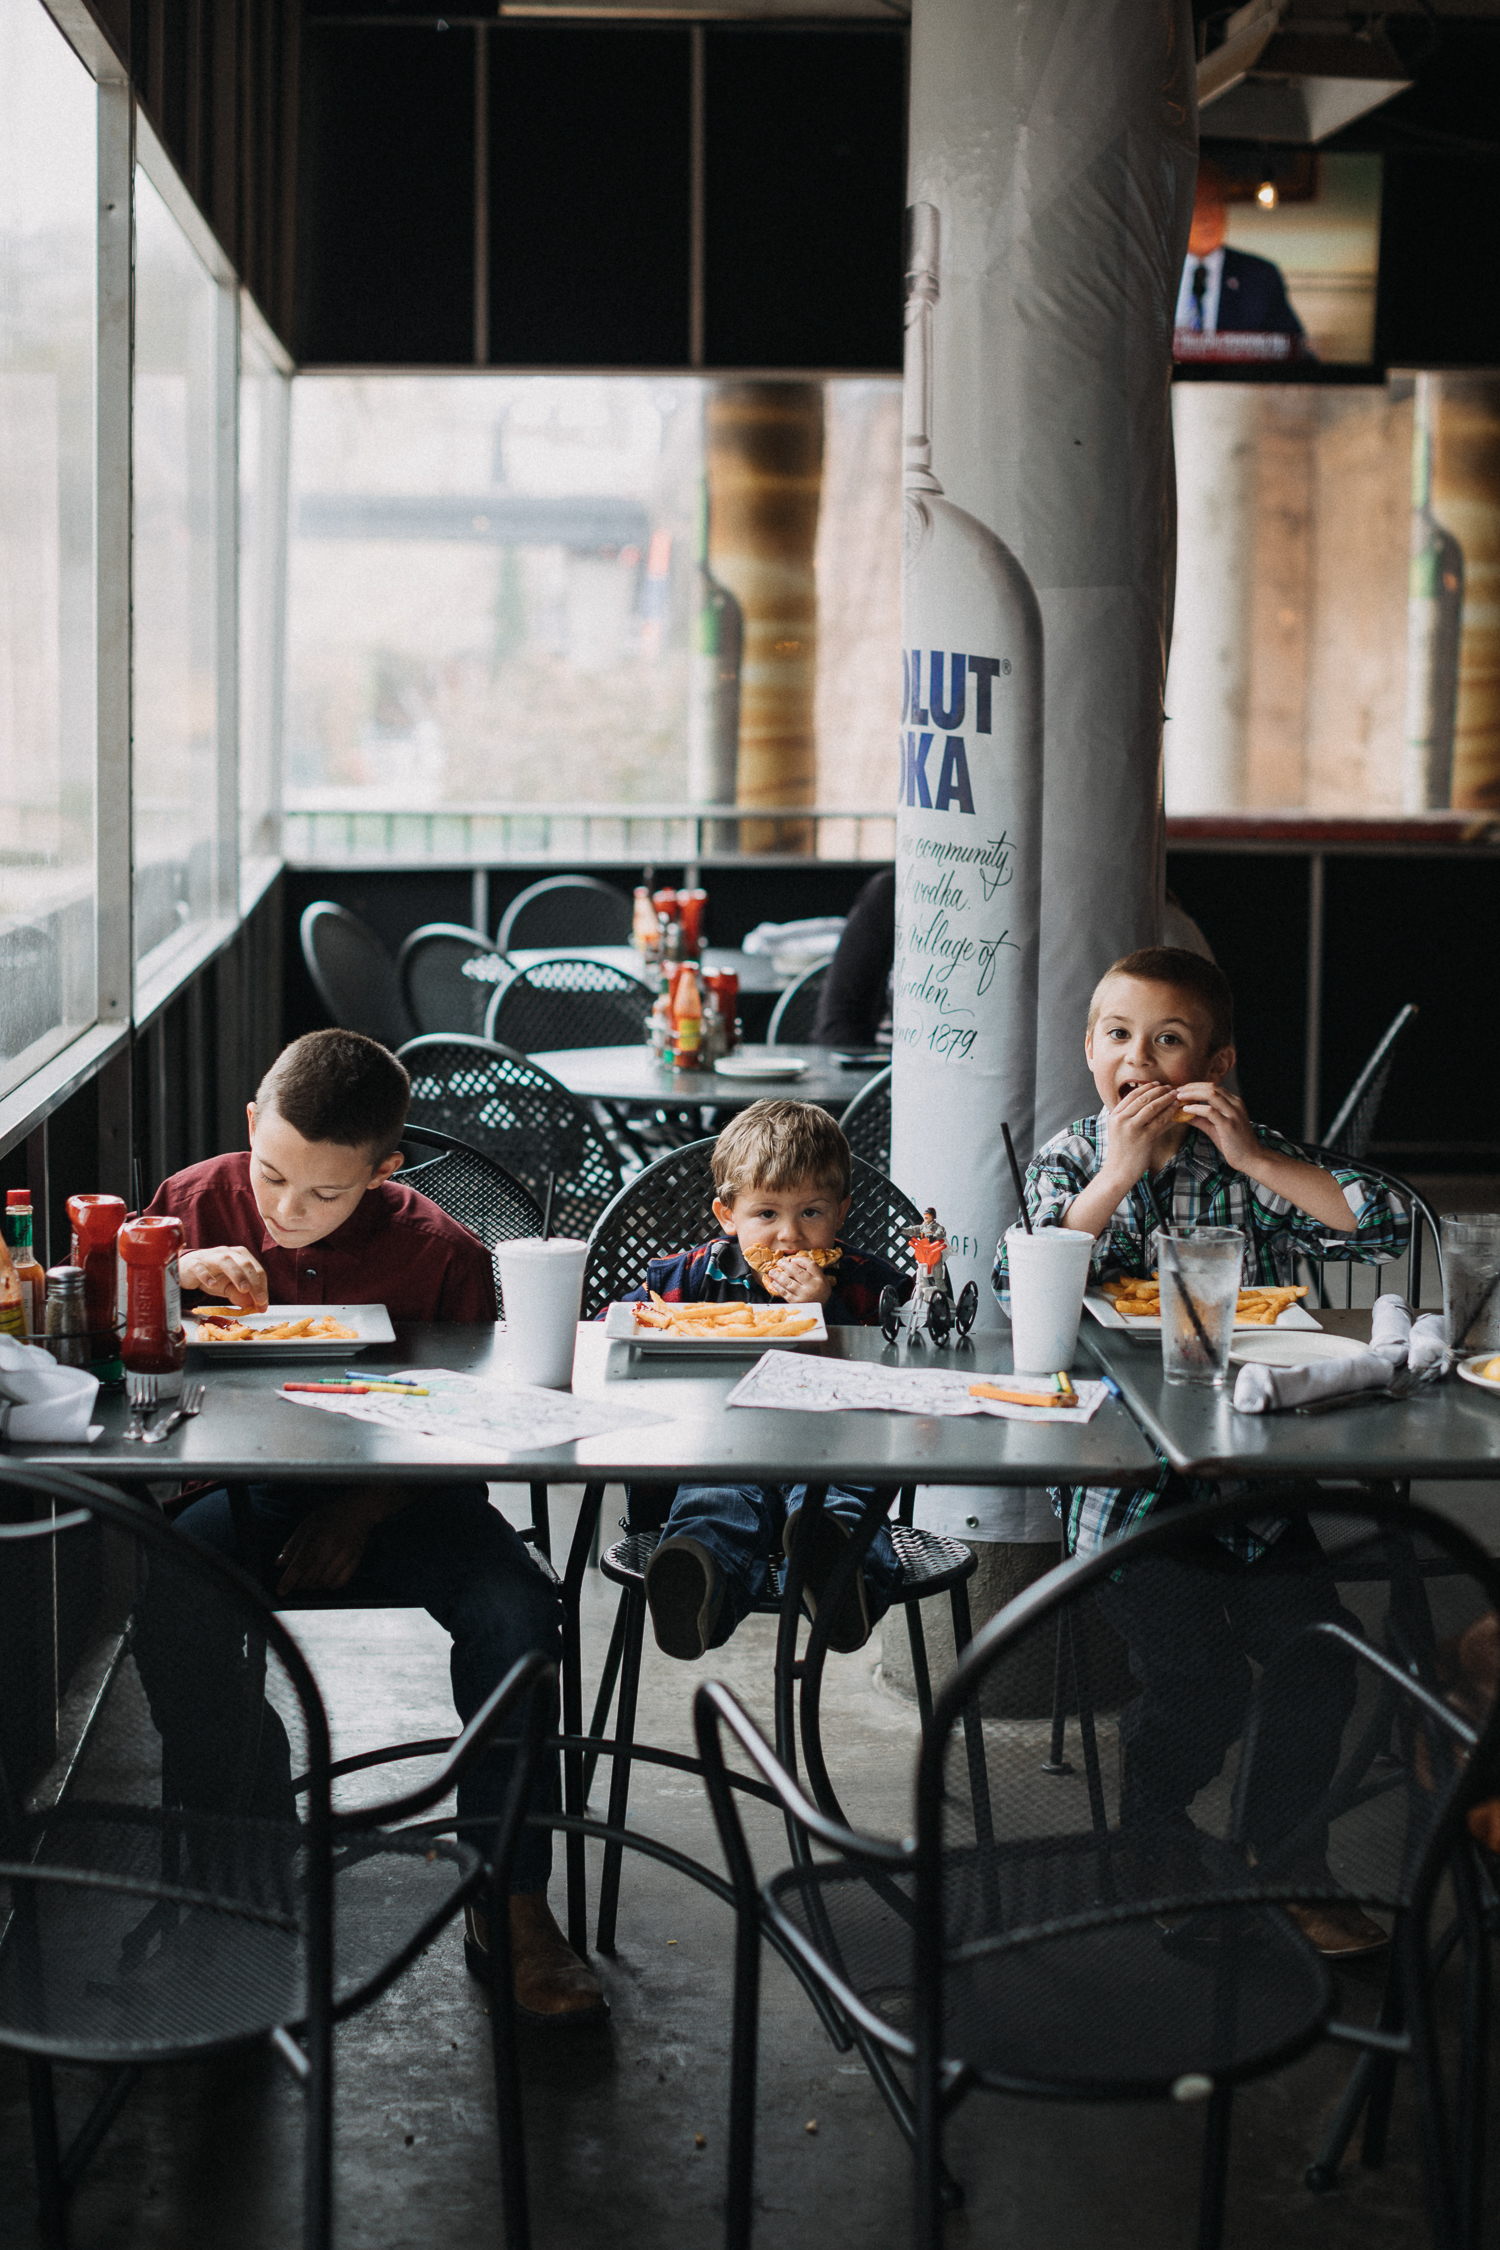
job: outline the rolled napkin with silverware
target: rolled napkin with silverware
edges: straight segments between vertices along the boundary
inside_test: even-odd
[[[1361,1393],[1380,1393],[1390,1390],[1396,1371],[1391,1359],[1371,1349],[1342,1358],[1281,1367],[1251,1361],[1240,1366],[1233,1393],[1233,1406],[1241,1413],[1260,1413],[1301,1408]]]
[[[0,1337],[0,1434],[17,1443],[90,1443],[101,1434],[102,1425],[91,1425],[91,1415],[99,1389],[99,1380],[85,1369],[59,1366],[51,1353],[41,1347],[22,1344],[12,1338]]]
[[[1403,1298],[1395,1294],[1379,1296],[1372,1310],[1371,1349],[1390,1359],[1393,1366],[1404,1366],[1419,1384],[1440,1380],[1452,1369],[1457,1355],[1448,1347],[1443,1316],[1433,1313],[1413,1315]]]

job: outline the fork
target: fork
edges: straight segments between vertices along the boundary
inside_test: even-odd
[[[130,1392],[130,1418],[124,1434],[125,1441],[138,1442],[144,1438],[146,1421],[158,1404],[158,1382],[156,1376],[133,1376],[129,1378]]]
[[[202,1410],[206,1395],[206,1385],[200,1382],[185,1389],[177,1406],[161,1422],[144,1432],[141,1442],[148,1445],[155,1445],[164,1441],[182,1422],[199,1414]]]

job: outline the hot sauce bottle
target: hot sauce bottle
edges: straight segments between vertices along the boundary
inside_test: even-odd
[[[676,986],[674,1010],[675,1034],[675,1064],[678,1071],[698,1068],[701,1052],[702,1022],[702,1003],[694,968],[690,964],[683,966]]]
[[[45,1275],[33,1249],[33,1212],[30,1189],[22,1188],[7,1191],[4,1236],[21,1289],[28,1333],[38,1337],[43,1333],[46,1291]]]
[[[156,1377],[158,1399],[180,1394],[187,1347],[181,1318],[179,1260],[184,1243],[184,1230],[178,1218],[145,1218],[133,1219],[119,1229],[118,1248],[126,1282],[125,1297],[126,1311],[122,1355],[127,1375],[150,1375]]]
[[[26,1313],[22,1291],[8,1249],[0,1238],[0,1335],[8,1336],[24,1344],[27,1340]]]

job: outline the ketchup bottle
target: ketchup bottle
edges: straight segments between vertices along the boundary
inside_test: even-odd
[[[68,1199],[67,1209],[73,1230],[70,1263],[82,1268],[85,1274],[85,1296],[92,1359],[112,1358],[118,1322],[116,1240],[126,1215],[126,1205],[120,1197],[106,1194],[77,1194]]]
[[[126,1313],[122,1355],[127,1375],[151,1375],[157,1378],[157,1396],[164,1399],[180,1394],[187,1347],[181,1318],[179,1257],[185,1241],[181,1220],[168,1217],[145,1217],[129,1221],[119,1229],[118,1248],[126,1279]]]

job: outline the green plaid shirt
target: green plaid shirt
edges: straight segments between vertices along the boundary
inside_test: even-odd
[[[1090,1273],[1095,1282],[1117,1275],[1148,1277],[1157,1266],[1156,1238],[1161,1228],[1203,1224],[1239,1227],[1245,1234],[1244,1284],[1292,1283],[1298,1258],[1388,1263],[1405,1254],[1410,1218],[1387,1188],[1352,1166],[1329,1167],[1349,1206],[1354,1228],[1347,1234],[1329,1238],[1322,1223],[1229,1167],[1207,1135],[1190,1129],[1179,1152],[1160,1172],[1143,1177],[1116,1209],[1095,1244]],[[1033,1225],[1061,1225],[1075,1197],[1096,1177],[1107,1159],[1109,1116],[1105,1110],[1056,1134],[1032,1159],[1025,1179],[1025,1200]],[[1063,1522],[1067,1551],[1088,1554],[1131,1527],[1159,1502],[1172,1479],[1165,1465],[1154,1484],[1123,1491],[1113,1487],[1054,1488],[1050,1497]],[[1277,1486],[1270,1480],[1191,1481],[1193,1498],[1258,1491],[1273,1499]],[[1252,1560],[1280,1527],[1271,1517],[1261,1527],[1267,1538],[1237,1533],[1235,1551]],[[1303,1152],[1281,1136],[1258,1124],[1254,1129],[1263,1146],[1298,1160]],[[1006,1283],[1006,1249],[1001,1238],[992,1279],[999,1298]]]

